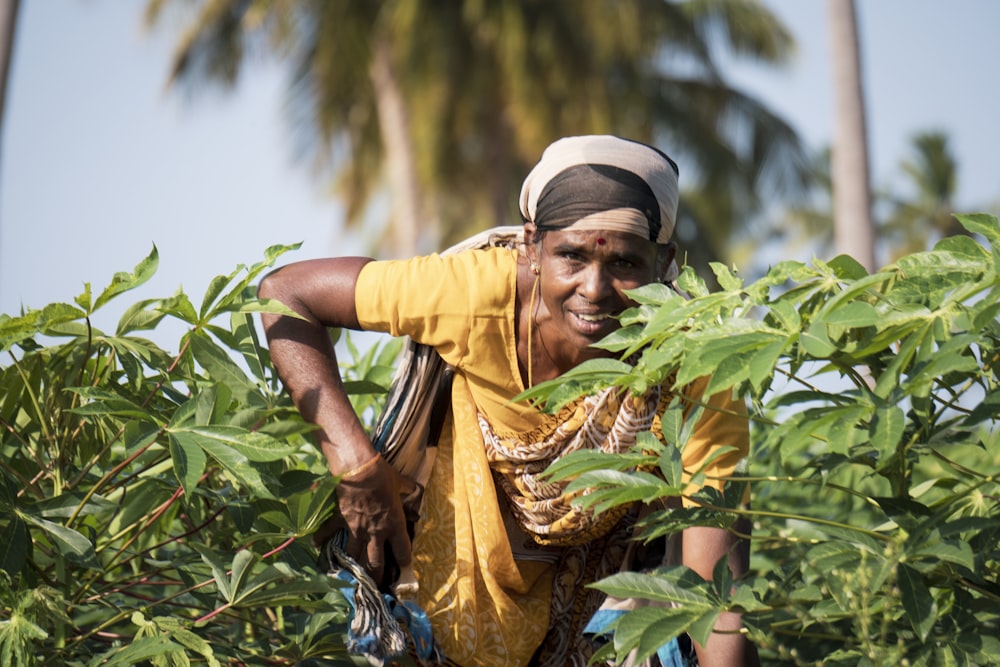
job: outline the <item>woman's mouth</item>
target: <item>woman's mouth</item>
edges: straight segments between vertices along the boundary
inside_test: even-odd
[[[572,314],[580,331],[589,336],[605,333],[617,326],[617,321],[611,313],[597,313],[573,312]]]

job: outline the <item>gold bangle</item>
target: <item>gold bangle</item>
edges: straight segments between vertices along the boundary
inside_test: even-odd
[[[369,468],[377,464],[381,457],[377,451],[374,456],[366,462],[348,471],[343,473],[339,476],[341,480],[363,473]]]

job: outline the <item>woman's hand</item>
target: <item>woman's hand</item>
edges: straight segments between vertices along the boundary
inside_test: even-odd
[[[407,528],[407,517],[403,501],[413,495],[418,487],[413,481],[399,473],[380,456],[376,455],[366,463],[344,474],[337,487],[338,514],[323,525],[313,538],[320,545],[341,530],[346,530],[348,535],[344,551],[362,566],[378,584],[388,584],[384,580],[387,554],[391,552],[396,564],[401,568],[409,565],[412,559],[410,541]]]

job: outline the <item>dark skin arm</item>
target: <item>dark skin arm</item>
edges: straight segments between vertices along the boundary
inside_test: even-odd
[[[344,526],[348,529],[347,553],[358,561],[378,582],[382,582],[386,549],[390,549],[399,567],[407,567],[412,560],[405,518],[400,498],[413,489],[413,485],[377,455],[346,394],[327,327],[360,329],[355,306],[356,281],[359,273],[370,258],[336,258],[304,261],[287,266],[268,275],[261,283],[258,297],[279,300],[305,319],[266,313],[261,316],[273,364],[302,417],[319,427],[315,437],[333,475],[345,475],[337,489],[339,516],[327,523],[314,538],[320,543]]]
[[[683,530],[682,562],[709,581],[713,578],[713,570],[719,559],[725,556],[735,579],[741,578],[748,571],[749,545],[745,539],[741,539],[734,533],[719,528],[694,526]],[[716,621],[715,630],[705,646],[695,644],[700,666],[705,667],[757,667],[760,663],[756,648],[745,635],[738,633],[742,626],[740,614],[726,612]],[[749,534],[749,526],[741,519],[734,528],[741,534]]]

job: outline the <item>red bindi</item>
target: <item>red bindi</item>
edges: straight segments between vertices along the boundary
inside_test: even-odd
[[[605,245],[606,241],[605,238],[601,237],[598,237],[597,240],[597,244],[602,246]]]

